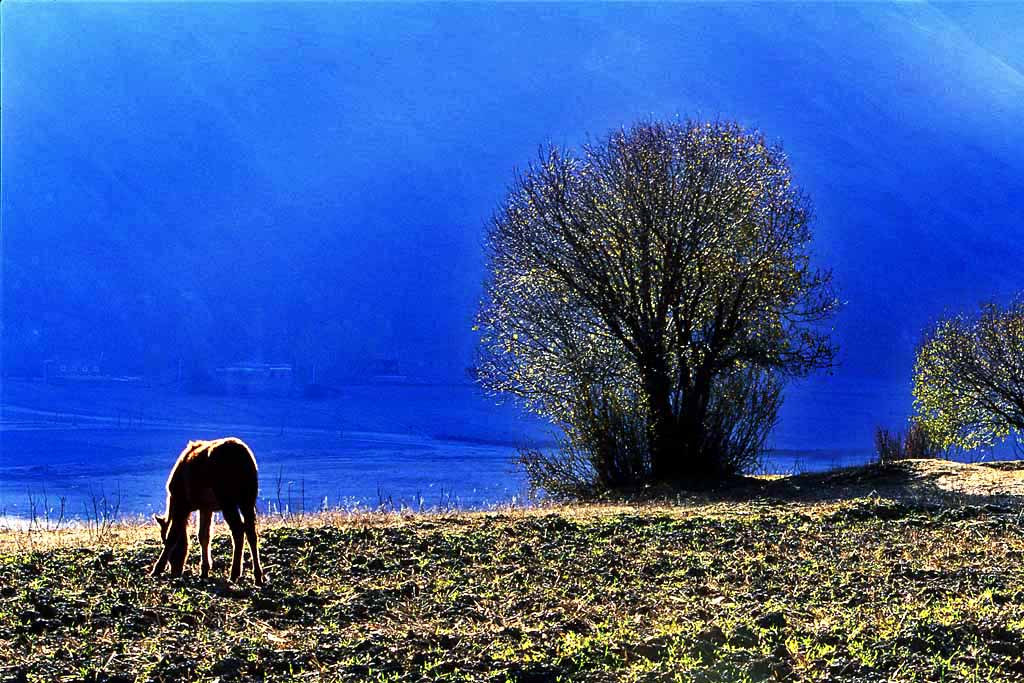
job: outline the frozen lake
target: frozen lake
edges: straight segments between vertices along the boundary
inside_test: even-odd
[[[555,437],[550,427],[465,385],[361,385],[341,387],[339,394],[327,400],[188,396],[164,388],[133,385],[46,385],[37,382],[5,381],[0,416],[0,516],[28,516],[32,510],[57,509],[63,497],[68,516],[95,516],[97,504],[125,515],[143,515],[163,509],[164,485],[170,466],[189,439],[239,436],[252,446],[261,469],[261,510],[314,510],[323,507],[376,507],[382,503],[415,508],[449,507],[478,508],[525,499],[525,481],[512,463],[518,446],[550,447]],[[773,472],[813,470],[863,462],[872,457],[872,431],[876,423],[899,428],[910,408],[909,387],[862,384],[843,388],[821,379],[791,387],[764,469]]]

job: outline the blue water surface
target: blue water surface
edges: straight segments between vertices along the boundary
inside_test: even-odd
[[[112,513],[122,516],[144,515],[163,510],[166,476],[187,440],[237,436],[247,441],[257,456],[261,477],[260,508],[269,513],[313,511],[324,508],[481,508],[529,501],[525,477],[513,464],[521,447],[551,448],[557,435],[551,426],[468,385],[358,385],[339,387],[337,395],[323,401],[267,397],[192,396],[163,387],[110,383],[51,385],[31,381],[5,380],[0,418],[0,517],[59,516],[89,518]],[[775,473],[822,470],[871,460],[874,426],[901,427],[910,409],[909,387],[864,383],[839,387],[824,378],[792,386],[761,471]],[[823,426],[814,417],[824,408],[840,417]]]

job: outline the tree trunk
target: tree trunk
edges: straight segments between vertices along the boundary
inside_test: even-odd
[[[678,479],[679,465],[683,458],[679,426],[666,395],[664,400],[660,397],[652,397],[650,434],[649,441],[652,475],[655,480],[661,482],[672,482]]]
[[[651,356],[641,365],[645,368],[644,379],[644,389],[646,393],[651,418],[649,444],[652,477],[659,482],[673,481],[679,457],[678,423],[671,404],[671,385],[664,361],[655,356]]]
[[[710,381],[702,376],[683,392],[683,404],[674,410],[671,401],[671,384],[666,373],[653,368],[645,378],[644,385],[651,413],[650,438],[649,444],[652,470],[652,475],[655,481],[693,488],[702,488],[715,478],[720,468],[706,448],[706,417],[710,395]]]
[[[693,488],[703,488],[717,479],[721,468],[718,459],[720,454],[709,448],[707,430],[708,409],[711,396],[712,374],[705,368],[698,370],[696,378],[685,394],[687,398],[681,412],[681,419],[685,426],[684,431],[686,442],[686,457],[685,470],[679,481]]]

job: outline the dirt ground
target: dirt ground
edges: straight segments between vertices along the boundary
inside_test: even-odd
[[[940,504],[987,504],[1018,506],[1024,504],[1024,461],[996,461],[981,463],[968,463],[931,459],[919,459],[841,469],[824,473],[815,473],[750,481],[740,488],[741,493],[747,485],[755,494],[781,499],[816,501],[841,500],[875,495],[907,503]]]

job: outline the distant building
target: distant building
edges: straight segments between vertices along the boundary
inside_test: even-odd
[[[85,359],[57,358],[43,361],[43,378],[45,383],[52,384],[77,383],[81,382],[98,383],[136,383],[141,382],[143,378],[139,376],[112,375],[112,368],[100,359]]]
[[[89,379],[102,376],[98,362],[91,360],[60,358],[52,358],[43,361],[43,377],[47,382],[65,380]]]
[[[44,380],[49,383],[54,382],[104,379],[106,376],[99,362],[79,359],[50,359],[43,362],[44,374]]]
[[[215,369],[215,375],[218,382],[227,394],[243,396],[285,396],[291,393],[293,386],[293,367],[289,364],[240,363]]]

